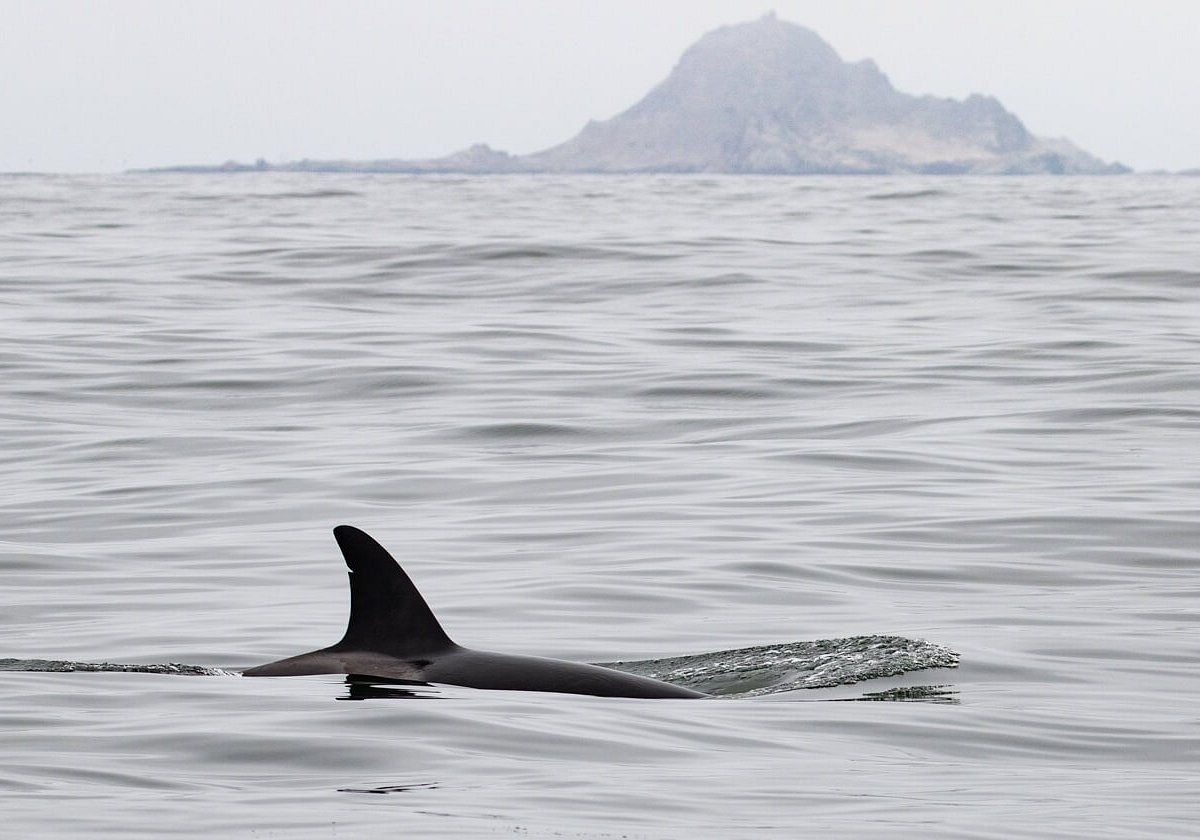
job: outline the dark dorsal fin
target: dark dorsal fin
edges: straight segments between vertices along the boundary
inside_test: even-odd
[[[400,657],[410,657],[439,651],[454,646],[417,589],[392,556],[368,534],[350,525],[339,525],[333,531],[348,567],[351,596],[351,611],[345,635],[335,648],[377,652]]]

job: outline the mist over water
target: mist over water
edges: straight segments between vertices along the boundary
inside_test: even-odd
[[[328,529],[344,521],[374,533],[405,566],[453,638],[468,646],[589,661],[659,660],[788,641],[883,635],[929,640],[961,652],[959,669],[720,702],[636,701],[432,688],[403,704],[332,677],[250,680],[141,673],[0,672],[0,787],[13,836],[252,836],[327,836],[395,829],[422,836],[601,836],[760,835],[1177,836],[1192,830],[1200,753],[1196,724],[1200,559],[1200,193],[1188,178],[959,179],[620,177],[407,178],[273,175],[225,177],[0,177],[0,447],[3,596],[0,659],[188,664],[232,671],[336,641],[348,608],[344,567]],[[955,702],[820,703],[934,684]]]

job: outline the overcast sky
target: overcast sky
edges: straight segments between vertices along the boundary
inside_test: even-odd
[[[570,138],[590,119],[607,119],[631,105],[668,74],[685,48],[719,25],[752,20],[773,9],[781,19],[811,27],[849,61],[870,57],[902,92],[962,98],[974,92],[995,96],[1038,136],[1065,136],[1104,160],[1118,160],[1137,169],[1200,167],[1200,0],[709,0],[389,0],[236,0],[0,0],[0,171],[103,172],[178,163],[217,163],[227,160],[441,156],[480,141],[515,154],[536,151]]]

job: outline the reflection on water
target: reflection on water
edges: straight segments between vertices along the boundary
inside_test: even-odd
[[[339,788],[337,792],[352,793],[381,794],[401,793],[422,790],[436,790],[440,785],[436,783],[410,783],[408,784],[399,784],[387,785],[370,788]]]
[[[883,701],[916,702],[955,704],[959,703],[958,690],[949,685],[932,685],[930,686],[919,686],[899,687],[877,692],[867,692],[863,696],[855,698],[839,698],[839,701]]]
[[[359,675],[348,675],[345,680],[346,694],[336,699],[341,700],[400,699],[439,699],[444,696],[427,683],[418,683]],[[431,689],[423,691],[418,687]]]

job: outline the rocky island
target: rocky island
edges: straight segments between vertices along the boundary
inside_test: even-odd
[[[848,64],[813,31],[768,15],[756,21],[720,27],[687,49],[670,75],[633,106],[607,121],[590,121],[575,138],[539,152],[517,157],[481,144],[443,158],[419,160],[390,159],[369,161],[305,160],[282,164],[232,162],[212,167],[172,167],[170,171],[265,171],[437,173],[661,173],[806,174],[1109,174],[1129,172],[1123,165],[1103,162],[1067,141],[1037,138],[993,97],[974,94],[963,101],[898,92],[871,59]]]

